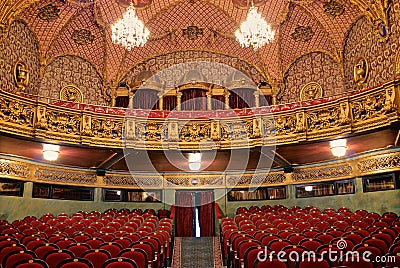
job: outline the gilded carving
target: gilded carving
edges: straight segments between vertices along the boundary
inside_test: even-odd
[[[203,123],[191,122],[186,124],[181,128],[180,133],[180,140],[183,141],[190,142],[194,142],[202,140],[206,140],[210,138],[210,126],[209,122]]]
[[[218,121],[213,121],[211,125],[211,138],[212,140],[217,141],[221,139],[221,134],[220,125]]]
[[[39,18],[48,22],[52,21],[58,18],[59,17],[60,9],[56,4],[51,3],[39,8],[39,11],[37,15]]]
[[[12,101],[1,99],[0,100],[0,117],[3,121],[26,126],[31,127],[33,126],[34,112],[34,108],[33,106],[29,106],[19,102],[20,101]]]
[[[185,29],[183,29],[183,36],[188,38],[190,40],[195,40],[199,38],[199,36],[203,36],[203,28],[199,28],[198,26],[189,26]]]
[[[82,93],[80,89],[72,85],[70,85],[63,87],[60,91],[60,100],[65,101],[71,102],[82,103],[83,101],[83,97]]]
[[[191,179],[188,177],[183,177],[185,178],[180,177],[174,178],[169,177],[165,178],[165,183],[167,187],[187,187],[192,186]]]
[[[306,42],[310,40],[311,40],[314,35],[314,33],[311,27],[312,26],[298,26],[294,29],[296,30],[292,33],[291,32],[291,37],[297,42],[301,41],[302,42]]]
[[[38,129],[42,129],[46,130],[48,129],[48,125],[46,115],[46,107],[44,106],[39,106],[37,107],[36,118],[37,118],[36,122],[36,126]]]
[[[93,126],[92,130],[94,135],[98,137],[105,138],[111,138],[113,139],[122,137],[122,122],[118,121],[115,121],[109,118],[104,118],[106,119],[92,119],[92,126]]]
[[[296,115],[296,125],[295,132],[300,133],[300,132],[304,132],[306,129],[306,118],[304,112],[297,112]]]
[[[75,42],[76,43],[80,45],[85,45],[93,43],[95,37],[90,30],[86,29],[75,29],[73,33],[72,34],[72,38]]]
[[[69,114],[65,112],[51,111],[47,111],[47,117],[48,129],[53,131],[54,132],[70,134],[77,135],[79,134],[81,119],[78,115],[70,114]]]
[[[352,167],[348,164],[338,164],[338,165],[327,167],[319,166],[318,168],[310,169],[306,169],[308,168],[297,170],[295,169],[293,173],[292,174],[292,179],[297,182],[306,181],[310,181],[328,179],[332,179],[336,177],[342,177],[349,176],[351,175],[353,171]]]
[[[161,177],[151,175],[144,177],[129,176],[119,175],[106,175],[103,179],[103,180],[106,185],[121,186],[126,186],[141,187],[145,188],[156,187],[161,187],[162,185],[162,181]]]
[[[75,171],[71,171],[70,169],[60,170],[52,169],[38,168],[35,173],[35,176],[38,180],[45,181],[57,182],[79,184],[92,184],[96,183],[97,179],[96,175],[93,172],[93,174]]]
[[[27,165],[23,163],[8,160],[4,159],[0,159],[0,175],[3,176],[9,176],[14,177],[27,178],[29,175],[29,169]]]
[[[323,4],[324,9],[324,13],[325,13],[333,17],[334,18],[339,15],[343,14],[343,13],[345,9],[344,5],[334,0],[329,0]]]
[[[339,104],[340,108],[339,116],[338,121],[339,125],[344,125],[350,123],[351,119],[351,117],[349,104],[346,100],[346,102],[342,102]]]
[[[282,173],[253,173],[253,174],[231,175],[227,178],[227,184],[231,186],[260,186],[264,184],[277,184],[285,182],[286,178],[286,176]]]
[[[82,127],[81,134],[85,136],[93,136],[92,127],[92,117],[89,115],[83,115],[82,121],[83,121]]]
[[[20,62],[17,62],[14,68],[14,81],[17,88],[18,92],[25,92],[25,90],[29,83],[29,72],[27,66],[24,62],[18,61]]]
[[[367,61],[364,57],[360,57],[362,58],[359,58],[354,66],[354,80],[357,85],[361,88],[365,88],[366,86],[366,81],[368,77],[369,71],[369,65]]]
[[[321,86],[321,85],[316,82],[309,82],[302,87],[300,91],[300,100],[303,101],[309,101],[317,99],[322,98],[323,94],[323,90]]]
[[[368,173],[374,171],[388,170],[400,167],[400,155],[396,154],[384,154],[386,155],[381,155],[372,157],[368,159],[359,161],[357,165],[358,170],[362,173]]]

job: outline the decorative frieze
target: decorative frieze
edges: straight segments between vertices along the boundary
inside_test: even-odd
[[[326,167],[322,166],[318,166],[310,168],[299,169],[295,169],[293,173],[292,172],[292,177],[293,181],[297,182],[301,182],[321,180],[340,178],[344,177],[351,176],[353,172],[353,168],[347,163],[339,164]]]
[[[230,187],[241,186],[255,187],[268,184],[278,184],[283,183],[286,181],[286,177],[284,173],[274,173],[270,172],[272,173],[261,173],[245,174],[233,175],[229,175],[227,179],[227,183]]]
[[[152,176],[152,175],[140,177],[123,175],[106,175],[103,179],[103,180],[106,185],[119,186],[126,186],[139,188],[147,188],[158,187],[158,188],[162,187],[162,178],[157,176]]]
[[[8,177],[8,176],[12,177],[27,178],[30,174],[29,170],[28,165],[20,162],[12,161],[13,160],[0,159],[0,175]]]
[[[35,173],[36,179],[40,181],[57,182],[61,183],[80,184],[95,184],[97,180],[96,173],[90,173],[74,171],[70,169],[64,169],[60,170],[56,169],[38,168]]]
[[[385,154],[383,155],[373,156],[373,157],[362,160],[358,162],[357,167],[360,173],[367,173],[377,171],[395,169],[400,168],[400,155],[398,154]]]

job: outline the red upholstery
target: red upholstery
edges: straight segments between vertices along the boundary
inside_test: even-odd
[[[18,261],[18,262],[14,264],[14,268],[48,268],[48,267],[47,263],[42,260],[38,259],[27,259],[29,260],[24,260]]]
[[[320,256],[316,255],[317,256],[306,257],[302,260],[297,263],[296,264],[296,268],[329,268],[332,266],[330,262],[328,260],[324,259]]]
[[[33,253],[34,251],[36,255],[39,259],[42,259],[47,253],[51,251],[57,250],[59,249],[57,245],[48,243],[42,245],[38,245],[32,249]]]
[[[72,258],[70,259],[66,259],[59,263],[56,268],[93,268],[93,266],[91,262],[85,259],[77,258]]]
[[[112,258],[115,258],[123,248],[122,247],[120,244],[112,242],[107,242],[102,244],[97,248],[107,250],[110,254]]]
[[[22,250],[20,251],[13,251],[8,253],[3,259],[2,264],[2,268],[11,268],[18,262],[24,260],[35,259],[36,257],[36,255],[31,251]]]
[[[256,260],[256,261],[253,267],[256,268],[289,268],[288,264],[287,262],[283,262],[276,258],[271,258],[273,259],[268,258],[267,257],[265,261]]]
[[[82,243],[78,243],[76,244],[72,244],[68,246],[67,247],[66,249],[72,252],[75,256],[75,257],[79,258],[86,252],[92,248],[87,244]]]
[[[137,248],[127,248],[129,249],[125,249],[119,253],[118,257],[123,257],[134,260],[139,268],[147,268],[148,266],[148,257],[145,251],[141,249]]]
[[[93,265],[94,268],[101,268],[102,266],[107,260],[112,258],[109,252],[105,250],[101,249],[91,249],[93,250],[89,250],[83,254],[82,258],[89,260]]]
[[[21,244],[14,244],[10,245],[7,245],[3,246],[0,250],[0,264],[3,263],[4,258],[9,254],[9,253],[18,251],[22,251],[26,250],[25,246]]]
[[[74,257],[73,253],[69,251],[64,249],[59,249],[61,250],[56,250],[48,252],[43,258],[49,266],[49,268],[56,268],[57,265],[62,261],[66,259],[73,258],[75,258]]]
[[[88,244],[92,249],[97,249],[102,244],[106,242],[100,238],[94,237],[92,238],[90,238],[84,241],[84,243]]]
[[[107,261],[106,262],[102,267],[103,268],[138,268],[137,264],[132,260],[127,258],[119,257],[118,258],[114,258]]]

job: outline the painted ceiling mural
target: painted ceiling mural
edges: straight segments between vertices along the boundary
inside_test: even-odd
[[[202,51],[220,57],[228,57],[245,62],[259,72],[252,77],[258,81],[262,79],[268,82],[277,81],[284,81],[290,70],[291,65],[307,54],[321,52],[329,56],[332,66],[338,66],[338,71],[343,72],[344,67],[343,50],[348,33],[357,20],[365,15],[369,22],[371,30],[388,31],[388,0],[371,1],[361,0],[253,0],[263,16],[276,32],[274,41],[257,50],[250,48],[242,48],[234,38],[234,32],[245,19],[250,1],[246,0],[132,0],[137,10],[138,16],[150,30],[150,39],[144,47],[135,48],[129,51],[111,42],[111,25],[121,17],[131,0],[5,0],[0,6],[0,38],[5,36],[12,21],[16,19],[22,20],[36,36],[39,49],[42,69],[58,57],[66,55],[75,55],[90,62],[102,77],[104,85],[114,85],[128,76],[149,60],[182,51]],[[189,30],[202,29],[194,32]]]

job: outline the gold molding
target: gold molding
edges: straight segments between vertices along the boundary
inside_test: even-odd
[[[222,149],[247,148],[269,144],[280,145],[303,141],[324,140],[346,134],[360,134],[389,126],[399,121],[400,117],[400,80],[395,80],[379,87],[315,105],[305,106],[282,111],[270,112],[265,109],[253,109],[252,113],[239,116],[235,115],[226,117],[219,115],[225,111],[209,111],[210,119],[197,118],[186,120],[193,116],[191,112],[183,111],[187,118],[181,118],[174,112],[174,117],[158,118],[149,118],[144,115],[140,115],[141,110],[128,110],[121,114],[121,109],[113,108],[117,114],[111,113],[106,114],[95,112],[96,106],[90,106],[86,105],[84,110],[77,109],[77,104],[72,104],[71,108],[62,107],[23,97],[4,91],[0,91],[0,131],[19,136],[34,138],[39,138],[73,144],[84,144],[97,147],[121,148],[123,146],[139,149],[156,150],[167,148],[179,148],[183,150],[191,150],[199,148],[200,144],[213,144],[212,148]],[[194,124],[201,126],[204,131],[210,130],[217,120],[220,126],[220,133],[211,133],[202,134],[196,133],[197,129],[189,128]],[[128,129],[124,127],[128,120],[133,127]],[[152,112],[163,114],[163,110]],[[256,136],[253,130],[257,130]]]
[[[252,171],[223,173],[165,173],[161,174],[153,173],[142,173],[134,174],[118,172],[107,172],[104,177],[97,176],[95,170],[60,166],[22,159],[5,155],[0,155],[0,177],[35,182],[100,188],[137,189],[215,189],[250,188],[310,183],[354,178],[369,175],[391,172],[400,171],[400,149],[392,148],[355,156],[350,158],[339,159],[323,163],[295,167],[293,173],[286,173],[282,170],[275,169],[268,171],[260,170],[256,172]]]

